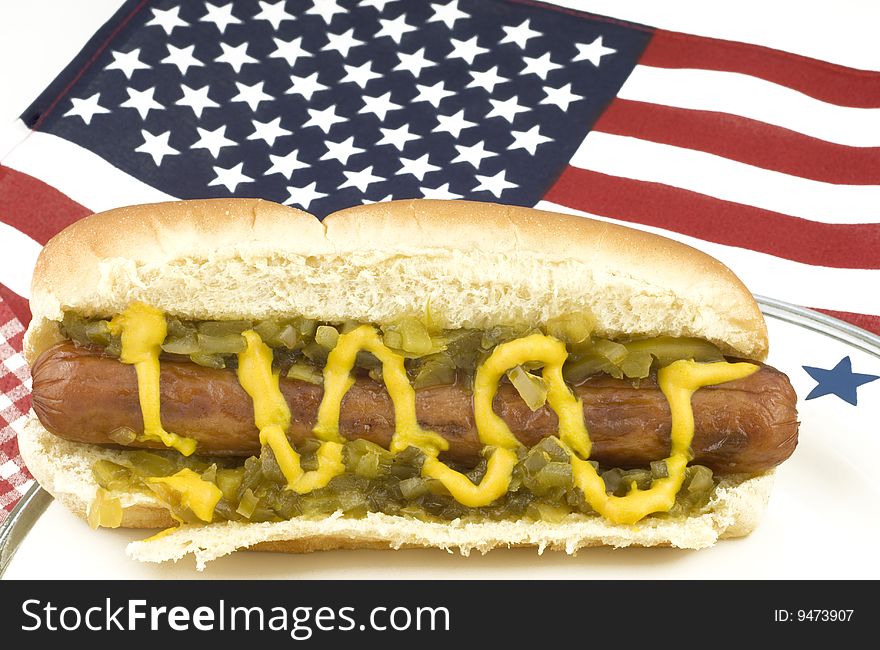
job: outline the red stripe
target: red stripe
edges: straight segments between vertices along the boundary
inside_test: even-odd
[[[691,68],[735,72],[756,77],[794,89],[817,99],[839,105],[866,108],[880,108],[880,72],[854,69],[761,46],[658,30],[653,36],[639,62],[644,65],[666,68]]]
[[[22,324],[27,326],[31,319],[31,315],[28,300],[20,296],[6,287],[6,286],[0,283],[0,312],[4,305],[9,308]],[[21,350],[20,344],[16,349]]]
[[[658,183],[632,180],[571,167],[567,167],[545,197],[549,201],[602,216],[657,227],[713,242],[752,250],[812,265],[842,268],[880,269],[880,224],[824,224],[731,202]]]
[[[815,310],[836,318],[846,321],[873,333],[880,335],[880,316],[839,311],[824,309],[814,308]]]
[[[614,99],[594,127],[595,131],[631,137],[701,151],[762,168],[828,183],[862,185],[880,184],[880,147],[851,147],[832,143],[747,118],[723,113],[675,108],[630,100]]]
[[[49,185],[35,178],[7,167],[0,166],[0,219],[42,244],[68,225],[92,212]]]

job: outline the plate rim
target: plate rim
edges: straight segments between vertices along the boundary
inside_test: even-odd
[[[36,522],[55,498],[35,481],[6,518],[0,525],[0,579],[2,579],[16,552]]]
[[[869,331],[837,318],[817,311],[765,296],[755,295],[756,300],[765,316],[786,322],[830,337],[880,359],[880,336]],[[54,499],[50,494],[35,481],[3,522],[0,522],[0,579],[2,579],[17,550],[27,536],[32,527]]]
[[[825,335],[852,346],[868,354],[880,358],[880,335],[874,333],[845,321],[809,308],[802,307],[769,297],[754,295],[764,315]]]

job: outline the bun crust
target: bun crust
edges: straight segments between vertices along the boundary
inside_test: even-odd
[[[298,553],[325,550],[363,548],[386,549],[415,548],[439,548],[467,555],[474,550],[484,553],[495,548],[536,547],[540,553],[547,549],[575,554],[580,548],[595,546],[671,546],[696,550],[713,544],[720,538],[745,536],[755,528],[766,507],[773,482],[773,471],[754,477],[724,477],[710,503],[699,515],[683,518],[650,518],[632,526],[612,524],[598,517],[570,515],[560,523],[533,522],[431,523],[373,512],[361,519],[349,519],[337,514],[321,520],[298,518],[283,522],[251,524],[228,522],[199,526],[183,526],[155,540],[130,543],[126,552],[136,560],[155,562],[177,560],[192,552],[200,571],[206,563],[240,549],[292,552]],[[19,437],[20,452],[37,481],[67,508],[83,520],[98,487],[91,473],[92,464],[102,458],[119,462],[126,452],[66,441],[47,432],[32,412]],[[166,508],[148,494],[130,494],[123,497],[123,526],[134,528],[164,528],[176,525]]]
[[[135,300],[143,300],[171,314],[191,319],[260,318],[303,315],[327,320],[381,322],[430,310],[438,324],[445,327],[488,327],[498,324],[537,324],[563,314],[590,312],[601,336],[696,336],[713,342],[726,353],[755,360],[767,358],[766,324],[754,299],[737,277],[719,261],[688,246],[645,232],[584,218],[512,206],[466,201],[406,200],[359,206],[332,214],[322,222],[302,211],[257,199],[216,199],[133,206],[93,215],[70,226],[50,241],[42,251],[34,273],[31,304],[33,319],[26,336],[25,353],[31,364],[40,352],[60,339],[58,323],[66,309],[103,317],[115,314]]]

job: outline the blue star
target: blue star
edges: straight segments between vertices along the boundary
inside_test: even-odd
[[[853,405],[857,405],[857,397],[856,390],[858,386],[880,379],[880,376],[865,374],[853,373],[850,357],[846,356],[831,370],[806,366],[802,368],[818,383],[807,396],[806,401],[829,394],[833,394]]]

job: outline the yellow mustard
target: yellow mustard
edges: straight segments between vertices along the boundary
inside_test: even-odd
[[[137,374],[139,401],[144,423],[144,432],[140,440],[145,441],[160,441],[166,446],[175,449],[185,456],[189,456],[195,451],[197,444],[194,439],[181,436],[166,431],[161,424],[160,405],[160,369],[159,358],[161,346],[168,332],[164,315],[160,310],[139,302],[134,302],[126,310],[112,319],[109,324],[110,333],[121,336],[121,362],[134,365]]]
[[[180,495],[181,505],[189,509],[201,520],[207,523],[212,522],[214,509],[222,496],[222,492],[218,486],[211,482],[203,480],[199,474],[189,469],[183,469],[173,475],[166,477],[153,477],[146,479],[151,484],[164,484]]]
[[[567,355],[564,343],[550,336],[535,333],[531,335],[498,345],[491,354],[477,370],[474,388],[475,422],[482,444],[514,448],[521,445],[502,419],[493,412],[492,404],[497,391],[498,382],[507,370],[531,361],[544,362],[542,376],[548,387],[547,401],[559,418],[560,439],[570,447],[585,457],[590,455],[591,447],[583,419],[583,407],[581,401],[576,399],[565,384],[562,373],[562,367]]]
[[[319,410],[318,421],[314,431],[317,437],[339,436],[338,422],[342,399],[353,383],[350,374],[359,351],[368,350],[382,362],[383,379],[395,410],[395,432],[390,447],[393,454],[415,445],[428,456],[422,468],[422,476],[438,479],[456,500],[471,507],[486,506],[507,492],[517,454],[502,446],[497,447],[491,452],[486,473],[479,485],[474,485],[465,475],[450,468],[436,458],[440,451],[448,450],[448,442],[438,434],[423,429],[418,425],[415,407],[415,392],[406,374],[403,356],[394,352],[383,343],[376,328],[363,324],[347,334],[340,335],[336,345],[329,355],[324,372],[324,396]]]
[[[759,369],[755,364],[719,362],[705,364],[687,360],[680,360],[660,369],[658,375],[660,386],[668,400],[672,416],[671,455],[666,459],[667,477],[654,480],[648,490],[639,490],[634,483],[626,496],[620,497],[607,494],[603,480],[591,464],[570,451],[573,473],[574,484],[582,490],[588,503],[603,516],[614,523],[633,524],[649,514],[657,512],[665,512],[672,508],[685,476],[685,470],[690,458],[690,447],[694,432],[694,424],[691,400],[693,393],[701,387],[730,381],[748,376]]]
[[[418,425],[415,404],[415,392],[410,383],[405,369],[403,356],[395,353],[385,345],[375,328],[368,325],[362,325],[348,333],[340,335],[334,348],[330,351],[324,370],[324,396],[319,408],[317,423],[313,431],[316,437],[325,440],[342,440],[339,431],[339,420],[342,398],[354,383],[350,373],[355,363],[357,353],[362,350],[370,351],[382,364],[383,380],[394,405],[395,417],[395,435],[392,440],[391,451],[396,453],[411,445],[421,449],[430,456],[436,456],[439,452],[448,449],[448,441],[438,434],[424,430]]]
[[[256,332],[250,330],[243,333],[247,346],[238,356],[238,378],[241,385],[251,398],[254,408],[255,423],[260,432],[260,442],[272,449],[281,470],[287,481],[287,488],[301,494],[327,485],[332,478],[343,473],[345,469],[342,459],[342,440],[324,438],[317,453],[318,469],[306,472],[301,467],[300,456],[292,447],[286,435],[290,422],[290,411],[279,387],[279,373],[272,370],[272,352]]]
[[[365,325],[339,337],[336,348],[331,352],[324,374],[325,395],[322,401],[315,433],[320,436],[338,436],[338,420],[342,398],[353,382],[350,376],[358,352],[366,348],[383,363],[383,376],[395,409],[396,429],[391,448],[395,453],[413,444],[428,455],[422,469],[422,476],[439,480],[456,500],[471,508],[489,504],[506,493],[516,461],[515,448],[522,445],[492,408],[499,380],[508,369],[532,361],[544,362],[542,375],[548,386],[548,402],[559,418],[559,438],[571,457],[575,485],[583,491],[586,499],[595,510],[614,523],[632,524],[650,513],[668,511],[672,506],[684,479],[690,445],[694,432],[690,398],[698,388],[744,377],[759,369],[754,364],[721,362],[702,364],[691,361],[677,361],[659,372],[660,385],[669,402],[673,419],[672,453],[666,460],[668,477],[656,480],[648,490],[639,490],[634,486],[625,497],[608,496],[603,480],[588,461],[591,443],[584,423],[582,403],[571,392],[563,380],[562,367],[567,355],[564,344],[555,338],[537,333],[499,345],[477,370],[474,389],[475,422],[482,444],[493,448],[486,473],[478,486],[464,475],[443,464],[436,456],[448,444],[435,433],[422,430],[416,421],[415,393],[406,376],[402,356],[385,347],[375,328]]]

